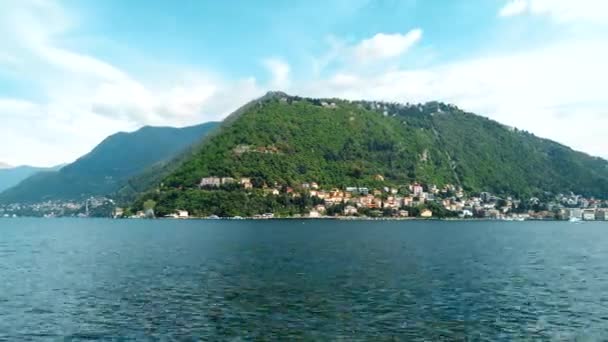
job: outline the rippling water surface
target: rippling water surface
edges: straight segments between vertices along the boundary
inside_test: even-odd
[[[129,221],[58,219],[0,219],[0,340],[106,340],[110,339],[213,340],[464,340],[558,339],[608,340],[608,223],[506,222],[424,222],[250,221]]]

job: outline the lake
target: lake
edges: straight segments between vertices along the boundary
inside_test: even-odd
[[[58,219],[0,219],[0,340],[119,340],[123,339],[196,340],[465,340],[507,341],[515,339],[608,340],[608,221],[573,224],[565,222],[315,221],[286,220],[258,221],[209,221]]]

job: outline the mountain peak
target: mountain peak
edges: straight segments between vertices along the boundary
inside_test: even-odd
[[[14,167],[6,163],[0,162],[0,169],[9,169]]]
[[[269,91],[261,98],[265,99],[278,98],[289,97],[291,96],[282,91]]]

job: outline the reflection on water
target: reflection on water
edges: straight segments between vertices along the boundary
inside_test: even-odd
[[[322,221],[152,221],[62,220],[0,220],[0,340],[49,339],[66,338],[76,340],[131,338],[250,340],[260,339],[355,340],[452,340],[575,339],[608,340],[608,224],[598,223],[579,225],[551,222],[351,222]]]

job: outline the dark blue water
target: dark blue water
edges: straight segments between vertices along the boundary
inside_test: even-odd
[[[204,340],[454,340],[573,339],[608,340],[608,223],[504,222],[411,222],[263,221],[145,221],[0,219],[0,340],[109,340],[113,339]]]

